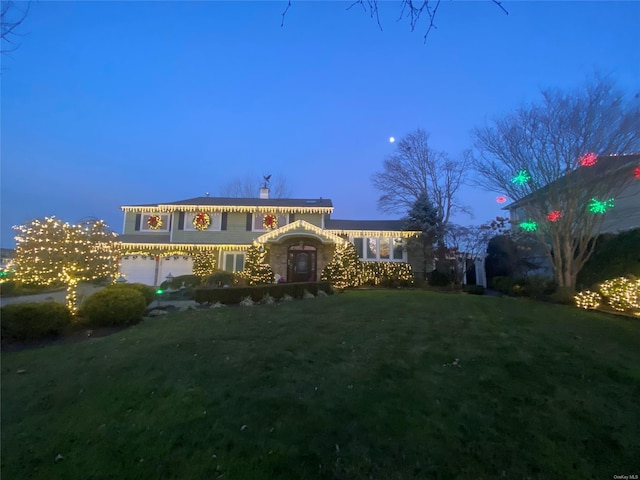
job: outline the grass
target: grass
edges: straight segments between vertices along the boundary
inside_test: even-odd
[[[114,335],[79,343],[2,355],[2,477],[8,479],[412,479],[600,479],[640,472],[640,347],[640,322],[572,308],[517,299],[444,294],[420,291],[360,291],[273,306],[237,307],[185,312],[147,321]]]

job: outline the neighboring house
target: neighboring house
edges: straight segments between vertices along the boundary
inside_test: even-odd
[[[601,228],[600,233],[615,233],[640,227],[640,153],[622,155],[611,155],[598,157],[598,163],[592,167],[580,167],[591,174],[586,180],[584,188],[584,198],[589,199],[589,182],[597,183],[599,189],[608,183],[610,177],[624,171],[627,177],[626,186],[622,192],[615,197],[614,207],[607,212]],[[509,211],[511,221],[513,226],[526,219],[523,208],[532,196],[544,195],[549,187],[544,187],[503,208]],[[550,185],[551,190],[574,175],[574,171]],[[616,176],[616,181],[621,180]]]
[[[613,201],[613,207],[607,211],[600,229],[594,234],[611,233],[616,233],[640,227],[640,153],[620,155],[610,155],[598,157],[595,165],[588,167],[580,167],[579,171],[572,172],[544,187],[503,208],[509,211],[512,228],[519,228],[518,224],[527,219],[523,207],[533,197],[557,195],[564,184],[571,184],[577,177],[583,184],[583,188],[570,190],[579,198],[581,203],[586,205],[592,195],[591,191],[597,191],[602,194],[607,192],[608,185],[624,185]],[[540,269],[531,273],[552,275],[552,271],[546,255],[539,255],[536,259],[541,265]],[[586,173],[581,178],[576,175]]]
[[[253,244],[261,245],[267,252],[266,260],[271,266],[277,278],[290,282],[319,280],[323,268],[332,260],[336,244],[347,241],[352,242],[362,261],[411,262],[415,275],[421,274],[421,260],[407,243],[409,237],[418,236],[419,232],[403,230],[403,221],[375,220],[367,221],[330,219],[334,207],[329,199],[270,199],[268,188],[261,188],[259,198],[216,198],[207,196],[166,203],[122,206],[124,217],[123,233],[119,238],[124,252],[121,261],[121,272],[128,281],[158,286],[170,273],[173,277],[192,273],[193,255],[204,252],[214,255],[218,269],[234,272],[243,270],[246,250]]]

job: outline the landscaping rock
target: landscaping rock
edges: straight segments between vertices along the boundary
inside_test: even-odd
[[[156,309],[152,310],[146,315],[150,317],[155,317],[164,316],[168,314],[168,312],[164,310]]]

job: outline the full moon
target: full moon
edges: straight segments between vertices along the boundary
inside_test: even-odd
[[[389,140],[390,143],[394,143],[395,141],[395,139],[392,135],[389,139]]]

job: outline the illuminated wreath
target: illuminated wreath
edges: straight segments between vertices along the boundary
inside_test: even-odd
[[[199,213],[194,216],[193,223],[194,228],[201,231],[208,229],[211,223],[210,215],[206,213]]]
[[[277,228],[277,217],[274,215],[269,214],[264,216],[263,223],[263,228],[271,230]]]
[[[153,230],[157,230],[163,227],[163,221],[160,215],[150,215],[147,221],[147,225],[149,229]]]

